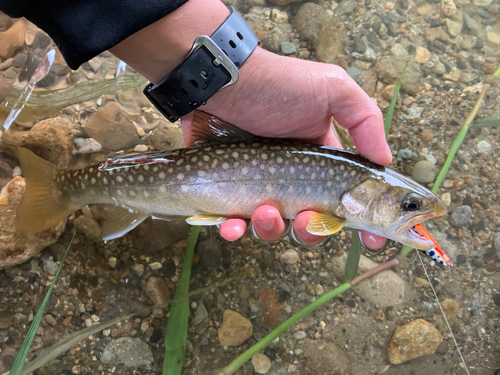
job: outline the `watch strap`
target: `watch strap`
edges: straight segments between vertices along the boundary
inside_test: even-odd
[[[180,117],[189,113],[206,102],[209,98],[222,88],[235,83],[239,78],[238,70],[253,52],[259,42],[257,37],[239,14],[230,6],[230,15],[218,29],[210,36],[199,36],[195,41],[191,50],[183,62],[157,84],[148,83],[143,92],[155,106],[169,121],[174,122]]]

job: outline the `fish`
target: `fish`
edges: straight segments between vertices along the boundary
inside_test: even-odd
[[[425,250],[421,250],[423,253],[436,261],[440,264],[452,268],[453,264],[451,260],[448,256],[441,248],[436,241],[430,234],[421,224],[416,224],[413,229],[420,235],[425,238],[433,241],[434,245],[433,249]]]
[[[257,137],[204,112],[195,111],[190,133],[191,147],[168,151],[125,155],[109,158],[104,162],[76,170],[58,170],[51,164],[24,148],[16,150],[26,182],[26,189],[17,210],[16,224],[18,231],[29,235],[49,228],[84,206],[92,204],[103,205],[102,238],[106,241],[122,236],[149,217],[162,218],[183,217],[191,225],[217,225],[231,218],[249,218],[257,207],[266,204],[276,207],[284,219],[294,219],[297,214],[306,210],[315,211],[310,216],[306,231],[316,235],[327,236],[338,232],[344,227],[368,231],[418,249],[429,250],[435,246],[432,240],[421,235],[412,228],[418,223],[444,215],[447,211],[443,202],[429,190],[407,177],[390,169],[373,163],[358,154],[335,148],[291,140]]]

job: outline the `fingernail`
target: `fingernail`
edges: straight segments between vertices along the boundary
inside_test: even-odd
[[[271,218],[271,219],[262,220],[257,223],[260,229],[267,231],[272,230],[275,225],[275,218]]]

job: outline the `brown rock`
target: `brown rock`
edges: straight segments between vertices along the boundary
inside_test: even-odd
[[[27,27],[27,22],[21,19],[15,23],[7,30],[3,32],[0,32],[0,58],[5,59],[13,56],[24,44]]]
[[[459,312],[459,307],[460,309],[458,302],[453,299],[449,298],[448,298],[441,302],[441,305],[445,313],[447,319],[450,321],[454,320],[457,316]]]
[[[391,85],[389,85],[384,88],[381,93],[383,98],[386,100],[391,101],[395,91],[396,87],[395,83]]]
[[[218,337],[221,345],[226,346],[239,346],[249,338],[252,336],[253,330],[252,323],[247,319],[238,313],[232,310],[226,309],[223,315],[223,322],[218,331]]]
[[[181,148],[185,147],[181,129],[165,126],[159,126],[154,130],[150,136],[150,140],[151,144],[155,150],[163,151]]]
[[[431,56],[431,53],[425,48],[420,46],[416,48],[415,57],[415,59],[418,63],[423,64],[428,61]]]
[[[11,18],[5,14],[1,12],[0,13],[0,31],[4,31],[8,29],[12,26],[13,22]]]
[[[309,374],[332,374],[347,375],[351,373],[352,369],[351,361],[349,357],[342,348],[331,342],[324,340],[319,340],[303,339],[298,347],[303,350],[303,356],[304,358],[299,361],[300,373]]]
[[[37,254],[44,248],[54,243],[62,233],[65,227],[65,220],[48,230],[32,235],[28,235],[17,233],[15,226],[15,213],[25,189],[25,180],[21,177],[15,177],[3,188],[0,194],[0,270],[15,265],[22,263],[31,257]]]
[[[311,2],[309,2],[302,5],[295,17],[293,25],[296,29],[303,39],[307,40],[314,41],[318,35],[322,24],[322,21],[325,16],[325,12],[323,8],[319,5]]]
[[[328,16],[323,17],[317,37],[315,41],[316,49],[315,49],[317,60],[324,63],[332,63],[336,57],[340,47],[341,41],[339,33],[336,27],[335,27],[333,19]]]
[[[434,138],[434,134],[432,132],[425,130],[427,131],[424,131],[418,135],[418,139],[423,142],[429,142]]]
[[[151,300],[152,300],[155,305],[163,306],[167,305],[170,299],[170,292],[166,283],[162,278],[156,277],[150,277],[147,282],[145,288],[146,293]]]
[[[274,292],[267,288],[263,288],[260,293],[260,299],[262,307],[262,311],[264,318],[266,322],[270,327],[275,328],[285,321],[286,317],[283,311],[283,304],[279,302]]]
[[[442,341],[442,334],[430,323],[421,319],[417,319],[403,326],[397,328],[388,346],[388,356],[391,363],[395,364],[399,364],[421,356],[428,355],[434,353],[436,349]]]
[[[441,27],[438,27],[434,28],[430,28],[425,30],[425,38],[430,42],[432,42],[437,39],[442,41],[446,41],[450,38],[449,37],[445,30]]]
[[[30,131],[14,132],[6,132],[3,136],[3,140],[14,145],[24,147],[30,150],[40,157],[52,163],[58,168],[63,169],[69,165],[74,147],[73,125],[69,120],[63,117],[57,117],[44,120],[34,125]]]
[[[115,102],[110,102],[90,116],[84,126],[84,131],[91,137],[101,144],[104,148],[115,151],[131,148],[140,142],[140,140],[137,134],[136,128],[131,119],[123,108]]]

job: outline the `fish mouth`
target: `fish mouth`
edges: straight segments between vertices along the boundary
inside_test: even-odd
[[[396,235],[393,239],[406,245],[419,249],[423,250],[427,250],[432,249],[434,245],[433,241],[426,238],[419,233],[414,229],[414,226],[428,219],[432,218],[436,216],[434,212],[422,214],[413,217],[407,220],[395,231]]]

